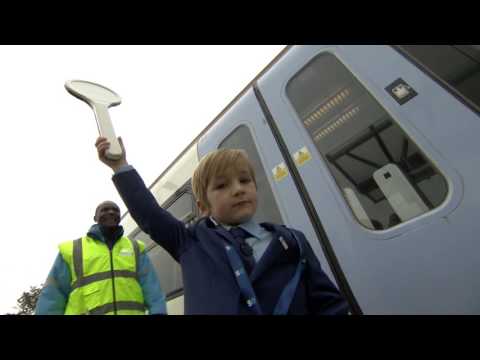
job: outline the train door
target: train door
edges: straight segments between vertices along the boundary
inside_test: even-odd
[[[316,239],[316,234],[302,201],[297,191],[288,167],[283,158],[276,141],[268,125],[264,114],[255,96],[254,91],[250,87],[235,103],[230,109],[224,113],[199,141],[198,146],[199,158],[211,151],[221,148],[240,148],[245,149],[255,168],[258,192],[258,206],[255,218],[256,222],[275,222],[302,229],[308,238]],[[313,241],[312,246],[327,276],[340,288],[345,285],[339,283],[318,241]],[[354,303],[354,299],[349,298],[350,303]]]
[[[477,156],[480,122],[477,114],[394,49],[387,46],[302,46],[293,48],[256,84],[256,95],[271,123],[278,142],[282,143],[293,161],[303,190],[301,194],[314,208],[317,226],[322,227],[330,253],[363,312],[369,314],[479,313],[480,309],[477,274],[480,269],[478,235],[480,229],[476,216],[479,210],[478,171],[480,163]]]

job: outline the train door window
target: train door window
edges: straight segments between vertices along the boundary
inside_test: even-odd
[[[196,205],[191,187],[191,181],[190,179],[178,190],[168,199],[163,203],[162,207],[179,220],[183,222],[188,226],[195,222],[199,217],[199,210]]]
[[[405,53],[418,65],[435,78],[439,78],[460,94],[461,97],[469,103],[476,111],[480,111],[480,70],[480,45],[400,45],[395,47],[401,51],[399,52]]]
[[[372,230],[386,229],[418,216],[440,205],[446,197],[448,188],[445,178],[421,150],[398,125],[385,110],[343,64],[332,53],[321,53],[293,77],[286,86],[287,95],[297,113],[300,120],[332,174],[340,191],[359,223]]]
[[[252,136],[249,130],[246,126],[240,126],[227,137],[223,141],[218,148],[223,148],[244,149],[247,153],[249,159],[252,163],[255,173],[257,188],[257,210],[253,220],[260,223],[264,222],[283,223],[278,206],[274,197],[273,192],[263,167]]]

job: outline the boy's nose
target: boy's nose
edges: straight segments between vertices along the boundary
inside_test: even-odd
[[[233,186],[233,190],[234,194],[243,193],[245,191],[243,185],[239,182],[235,182]]]

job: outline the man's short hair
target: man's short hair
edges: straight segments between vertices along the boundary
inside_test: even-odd
[[[114,202],[109,200],[107,200],[102,202],[96,207],[95,212],[94,219],[96,218],[99,210],[101,206],[107,203],[110,203],[114,205],[120,210],[119,206]]]
[[[224,173],[228,167],[233,165],[240,159],[246,162],[249,172],[256,186],[255,172],[252,165],[245,150],[241,149],[219,149],[204,156],[193,173],[192,180],[192,189],[195,197],[201,204],[209,206],[207,199],[207,190],[210,180],[215,176]]]

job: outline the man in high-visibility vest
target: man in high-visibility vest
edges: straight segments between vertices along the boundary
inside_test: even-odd
[[[154,269],[146,253],[144,244],[140,241],[130,239],[123,235],[123,228],[120,224],[120,209],[113,201],[105,201],[98,205],[94,218],[96,224],[92,225],[87,234],[79,239],[65,242],[59,245],[59,253],[45,283],[37,303],[35,315],[51,315],[55,314],[76,315],[88,314],[95,315],[132,315],[157,314],[166,314],[166,308],[165,297],[161,289],[159,281]]]

